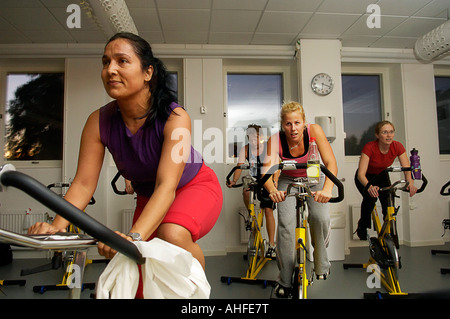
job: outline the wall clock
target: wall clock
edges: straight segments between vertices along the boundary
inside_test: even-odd
[[[318,95],[323,96],[330,94],[333,90],[334,84],[333,80],[331,76],[325,73],[317,73],[312,79],[311,83],[311,87],[314,93]]]

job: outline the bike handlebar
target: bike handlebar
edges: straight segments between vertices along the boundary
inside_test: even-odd
[[[70,183],[55,182],[48,185],[47,186],[48,189],[55,188],[61,188],[70,187]],[[96,201],[94,197],[91,197],[90,202],[89,201],[88,205],[93,205],[97,202]]]
[[[228,185],[230,182],[230,178],[237,169],[245,170],[250,168],[250,165],[248,164],[241,164],[243,165],[238,165],[234,166],[227,176],[226,179]],[[242,183],[238,184],[236,184],[231,186],[232,188],[236,188],[241,186],[244,184]]]
[[[299,163],[291,162],[287,161],[270,167],[266,174],[261,179],[258,184],[258,188],[261,188],[274,173],[278,170],[288,170],[307,169],[307,163]],[[344,198],[344,189],[343,185],[336,176],[332,173],[322,164],[320,164],[320,168],[323,173],[335,184],[338,190],[338,197],[332,197],[328,202],[336,203],[342,201]]]
[[[381,172],[375,176],[370,180],[369,181],[364,188],[363,193],[367,193],[368,189],[374,182],[375,181],[383,175],[383,174],[391,172],[398,172],[411,171],[411,167],[388,167]],[[416,193],[421,193],[426,187],[428,183],[428,182],[426,178],[422,172],[422,184],[420,188],[418,189]],[[394,184],[384,189],[385,190],[391,189],[395,184],[394,182]],[[409,192],[406,188],[407,185],[405,185],[405,188],[401,189],[405,192]]]
[[[292,196],[305,195],[311,197],[313,197],[312,193],[309,187],[308,188],[308,183],[302,182],[296,182],[289,184],[289,185],[286,191],[287,196]],[[300,192],[292,193],[291,190],[293,188],[298,188],[299,190],[303,189],[306,191],[301,193]]]
[[[440,195],[447,196],[449,196],[450,194],[450,181],[448,182],[442,187],[440,191]],[[448,187],[447,192],[445,192],[445,190],[448,186],[449,188]]]
[[[115,193],[119,195],[126,195],[128,194],[125,190],[123,191],[118,190],[116,183],[120,176],[121,176],[120,172],[117,172],[114,178],[112,179],[111,184],[112,187],[114,192]]]
[[[70,222],[84,230],[88,234],[130,258],[142,265],[145,261],[138,249],[134,244],[114,232],[90,216],[86,214],[33,178],[23,173],[16,171],[10,163],[0,167],[0,185],[11,186],[19,189],[57,213]]]

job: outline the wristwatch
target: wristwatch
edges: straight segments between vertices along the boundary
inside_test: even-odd
[[[131,233],[131,232],[126,235],[130,237],[131,237],[133,241],[141,241],[143,240],[140,234],[138,233]]]

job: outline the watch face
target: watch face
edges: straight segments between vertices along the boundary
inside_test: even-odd
[[[332,78],[328,74],[322,73],[315,75],[312,80],[311,83],[312,90],[317,94],[320,95],[327,95],[331,93],[333,89],[334,84]]]
[[[141,241],[142,239],[141,235],[138,233],[129,233],[127,236],[131,237],[133,241]]]

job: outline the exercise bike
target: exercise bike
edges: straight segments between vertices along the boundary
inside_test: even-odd
[[[307,299],[307,287],[313,284],[314,272],[310,271],[312,277],[308,278],[307,263],[307,249],[308,245],[306,236],[308,224],[305,214],[306,208],[306,197],[313,197],[310,188],[311,183],[308,182],[307,178],[299,177],[294,182],[289,184],[286,193],[288,197],[292,196],[296,198],[296,221],[295,238],[296,264],[293,272],[292,285],[293,288],[292,299]],[[285,161],[277,165],[272,166],[260,181],[261,188],[276,170],[291,170],[306,169],[308,164],[302,163],[297,163],[294,161]],[[337,187],[338,193],[337,197],[332,197],[329,202],[334,203],[341,202],[344,198],[344,190],[343,185],[325,166],[321,164],[320,169]]]
[[[443,196],[449,196],[450,194],[450,181],[449,181],[441,188],[440,193]],[[444,219],[442,223],[444,230],[444,234],[441,236],[444,236],[446,230],[450,228],[450,219]],[[450,255],[450,251],[448,250],[431,250],[432,255],[441,254],[445,254]],[[441,268],[440,270],[441,274],[446,274],[450,273],[450,268]]]
[[[73,270],[67,280],[69,284],[69,298],[74,299],[80,298],[82,280],[86,263],[86,252],[88,248],[96,246],[98,241],[102,242],[125,255],[139,264],[143,264],[145,261],[138,249],[133,243],[123,238],[90,216],[84,213],[33,178],[15,170],[14,166],[9,164],[0,167],[0,186],[10,187],[14,187],[19,189],[49,208],[76,226],[82,229],[87,234],[59,233],[52,235],[45,234],[39,235],[23,235],[0,229],[0,242],[43,250],[53,250],[58,251],[62,250],[73,251],[77,251],[76,258],[74,258]]]
[[[22,269],[21,276],[25,276],[50,270],[56,270],[64,266],[65,272],[60,283],[55,285],[38,285],[33,287],[33,292],[42,294],[48,291],[56,291],[67,290],[71,291],[71,277],[75,270],[76,264],[76,260],[79,259],[78,254],[83,254],[84,252],[75,250],[73,251],[66,250],[64,251],[55,251],[50,263],[46,264],[30,269]],[[61,190],[60,196],[64,198],[64,189],[70,187],[70,183],[53,183],[47,186],[48,189],[56,188]],[[80,257],[85,260],[85,266],[95,263],[107,263],[109,260],[104,259],[96,260],[87,259],[86,256]],[[77,234],[81,234],[82,230],[78,227],[72,224],[67,229],[67,233]],[[85,289],[95,289],[95,282],[81,283],[81,292]],[[96,201],[93,196],[88,204],[89,205],[94,205]]]
[[[380,188],[378,192],[388,192],[388,206],[386,215],[384,217],[383,224],[381,224],[375,204],[371,214],[374,228],[378,237],[370,237],[369,244],[370,257],[368,263],[364,264],[353,264],[343,263],[344,269],[353,268],[369,268],[379,279],[388,292],[388,296],[405,296],[409,294],[402,291],[399,282],[399,270],[402,266],[401,262],[401,258],[398,252],[399,244],[396,219],[400,206],[395,207],[395,198],[400,196],[396,195],[397,190],[408,192],[407,188],[410,183],[405,180],[399,180],[386,187]],[[363,190],[367,193],[369,187],[382,176],[391,172],[398,172],[411,171],[411,167],[389,167],[371,179]],[[422,184],[416,193],[421,193],[425,189],[428,182],[422,173]],[[375,294],[365,293],[363,297],[369,298]],[[375,296],[381,297],[382,294],[376,292]]]
[[[243,216],[246,226],[246,230],[250,231],[250,234],[247,246],[247,252],[246,257],[248,261],[248,268],[244,277],[221,276],[221,282],[231,284],[231,282],[258,283],[262,283],[265,287],[269,284],[273,284],[274,280],[258,279],[256,278],[259,273],[267,262],[274,259],[272,258],[266,257],[266,252],[265,241],[262,235],[261,230],[263,226],[264,212],[262,207],[256,214],[255,209],[255,200],[260,189],[258,189],[258,180],[250,175],[242,176],[243,183],[233,185],[232,188],[243,187],[249,190],[248,219]],[[226,178],[228,183],[230,182],[230,178],[237,169],[246,170],[250,169],[250,165],[248,164],[234,166]]]

